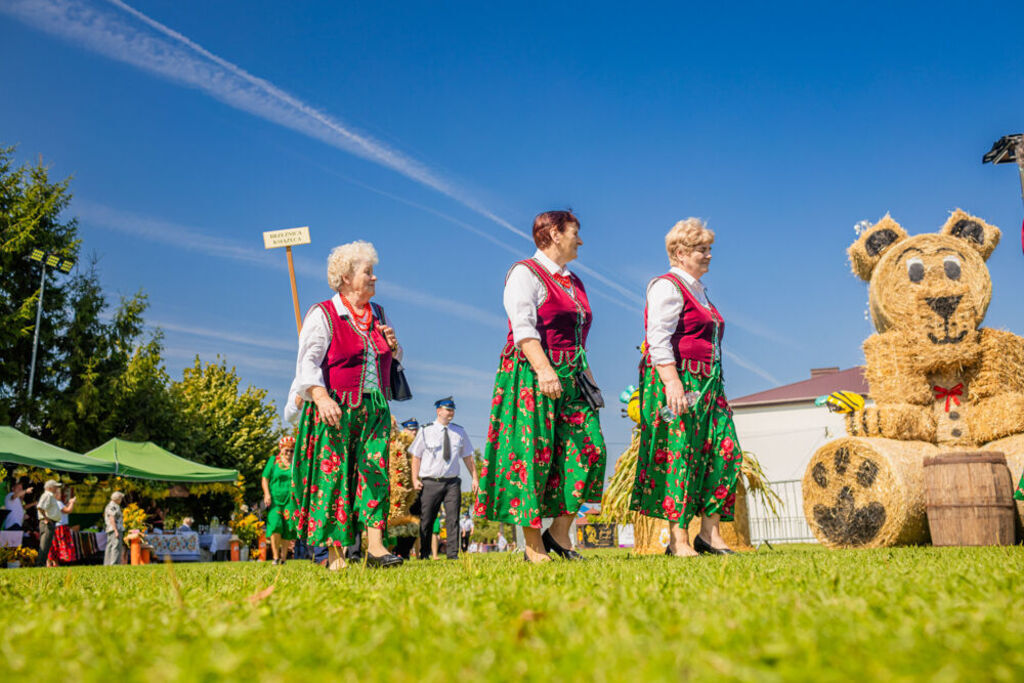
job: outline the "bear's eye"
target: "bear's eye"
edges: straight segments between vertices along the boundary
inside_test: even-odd
[[[959,280],[961,273],[961,265],[959,259],[955,256],[946,256],[943,262],[943,265],[946,276],[950,279],[955,280]]]
[[[913,282],[917,283],[923,280],[925,273],[925,267],[923,261],[919,258],[914,257],[907,260],[907,267],[909,279]]]

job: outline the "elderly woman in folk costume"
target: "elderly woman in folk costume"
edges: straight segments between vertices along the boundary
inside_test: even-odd
[[[396,336],[379,306],[369,304],[375,292],[377,253],[372,244],[360,240],[336,247],[328,258],[328,284],[337,294],[309,309],[300,336],[294,389],[304,401],[298,432],[295,460],[292,467],[290,511],[300,540],[314,546],[328,546],[331,571],[346,567],[338,547],[352,545],[358,530],[366,528],[369,566],[382,567],[401,565],[402,559],[388,552],[382,542],[389,506],[388,452],[391,425],[389,377],[392,360],[402,358]]]
[[[566,268],[582,244],[579,220],[570,211],[549,211],[536,216],[532,230],[537,250],[532,258],[514,264],[505,279],[504,304],[509,320],[509,331],[496,376],[477,515],[523,527],[526,544],[525,558],[532,563],[550,561],[549,551],[571,561],[583,558],[571,548],[568,528],[583,502],[597,502],[601,499],[606,453],[597,410],[588,402],[584,382],[593,387],[585,350],[592,313],[582,281]],[[555,517],[550,529],[541,535],[541,518]]]
[[[290,523],[290,514],[286,507],[290,499],[292,471],[291,470],[293,454],[296,441],[291,435],[279,438],[277,454],[268,460],[262,472],[261,483],[264,495],[264,504],[266,508],[266,533],[269,537],[274,565],[285,564],[288,552],[288,544],[284,541],[296,539],[294,525]]]
[[[640,368],[640,443],[631,509],[645,515],[668,520],[671,533],[666,555],[693,556],[700,553],[731,554],[719,531],[719,521],[732,521],[737,480],[742,458],[731,413],[724,392],[721,365],[721,342],[725,320],[708,298],[700,278],[709,271],[714,233],[699,219],[691,218],[678,223],[666,234],[666,248],[671,266],[669,272],[652,280],[647,289],[644,356]],[[701,515],[701,529],[691,547],[687,526],[692,517]]]

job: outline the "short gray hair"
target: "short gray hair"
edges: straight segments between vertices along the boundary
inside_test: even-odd
[[[110,499],[115,502],[119,503],[123,500],[124,494],[120,491],[115,491],[111,494]]]
[[[707,227],[704,221],[698,218],[691,217],[676,223],[665,236],[666,251],[671,265],[677,266],[676,251],[681,247],[692,249],[697,247],[711,245],[714,241],[715,233]]]
[[[351,242],[334,247],[328,258],[327,271],[327,278],[328,284],[332,290],[339,291],[342,285],[343,278],[351,276],[357,264],[363,262],[368,262],[372,265],[376,265],[379,261],[378,255],[372,243],[361,240]]]

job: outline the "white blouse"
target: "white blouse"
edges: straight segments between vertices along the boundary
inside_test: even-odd
[[[289,393],[289,404],[293,398],[293,391],[307,401],[313,400],[309,389],[315,386],[325,386],[321,366],[327,353],[331,340],[330,320],[319,306],[313,306],[306,315],[300,335],[295,377]],[[365,368],[363,389],[367,391],[379,388],[376,371],[376,354],[371,343],[366,343]],[[347,309],[341,299],[340,295],[336,293],[331,299],[339,318],[346,319],[350,317]],[[401,361],[403,353],[400,345],[393,355],[396,360]],[[287,420],[289,414],[287,406],[285,412]]]
[[[671,338],[678,325],[679,317],[682,312],[684,303],[683,297],[673,282],[662,278],[655,278],[647,286],[647,324],[646,329],[647,349],[653,365],[675,365],[675,355],[671,345]],[[707,308],[711,307],[703,284],[681,268],[674,266],[669,271],[678,277],[698,301]]]
[[[547,287],[528,266],[517,263],[509,272],[503,294],[503,304],[511,324],[514,342],[518,347],[524,339],[541,339],[537,328],[537,310],[547,295]],[[565,267],[560,267],[538,248],[533,257],[550,273],[569,277],[570,271]]]

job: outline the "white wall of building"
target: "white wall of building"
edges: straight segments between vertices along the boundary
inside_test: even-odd
[[[805,403],[742,407],[734,407],[734,420],[742,449],[755,455],[765,472],[769,481],[801,479],[808,464],[815,451],[825,443],[846,434],[843,415],[833,413],[809,401]]]

